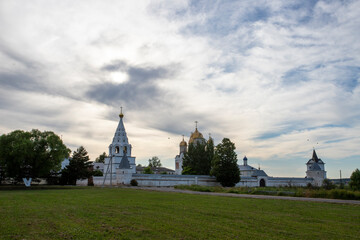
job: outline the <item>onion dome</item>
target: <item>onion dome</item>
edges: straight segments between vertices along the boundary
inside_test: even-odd
[[[180,146],[187,146],[187,144],[185,140],[184,141],[184,137],[183,135],[183,139],[180,143]]]
[[[190,137],[189,144],[193,143],[195,139],[204,139],[203,135],[201,135],[203,134],[199,132],[197,128],[196,127],[195,132],[192,133]]]

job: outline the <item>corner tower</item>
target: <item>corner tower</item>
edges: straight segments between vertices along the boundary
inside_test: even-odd
[[[312,178],[313,180],[313,184],[316,186],[321,186],[323,182],[323,181],[326,177],[326,173],[324,165],[325,163],[320,159],[317,156],[315,149],[313,149],[313,154],[311,160],[310,158],[306,164],[307,166],[306,177],[308,178]]]

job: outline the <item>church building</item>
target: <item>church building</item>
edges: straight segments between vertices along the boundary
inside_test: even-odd
[[[184,135],[183,134],[183,138],[179,145],[180,149],[180,151],[178,155],[176,155],[175,160],[175,174],[180,175],[182,174],[183,167],[182,169],[183,162],[183,159],[184,155],[187,151],[187,149],[188,145],[184,139]],[[197,126],[198,121],[195,121],[196,124],[195,131],[191,133],[191,135],[189,141],[189,145],[193,143],[194,144],[201,143],[199,144],[204,144],[206,141],[203,136],[201,132],[198,131]]]

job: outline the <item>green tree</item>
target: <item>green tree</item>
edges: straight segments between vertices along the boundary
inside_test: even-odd
[[[207,164],[206,167],[207,167],[207,171],[208,171],[207,175],[209,175],[211,171],[211,167],[213,162],[215,150],[214,149],[214,143],[212,138],[210,136],[209,139],[206,145]]]
[[[149,161],[149,165],[147,166],[152,167],[161,167],[162,165],[159,158],[156,156],[152,157],[152,158],[147,161]]]
[[[97,169],[98,170],[93,170],[92,175],[95,176],[103,176],[103,172]]]
[[[356,190],[360,190],[360,170],[358,169],[356,169],[352,174],[350,178],[350,182],[349,184],[352,189]]]
[[[145,168],[144,169],[144,174],[153,174],[153,172],[150,166],[149,166]]]
[[[69,165],[65,167],[62,171],[62,174],[60,182],[64,185],[70,184],[71,185],[76,185],[76,180],[89,178],[92,174],[92,172],[90,168],[91,164],[89,157],[87,152],[83,146],[81,146],[75,151],[74,151],[72,156],[69,161]]]
[[[24,177],[41,178],[45,178],[52,172],[58,172],[61,167],[61,162],[68,157],[71,151],[65,146],[59,136],[50,131],[46,131],[42,132],[34,128],[32,131],[28,132],[20,130],[16,130],[10,133],[0,136],[0,164],[4,177],[12,178],[17,181]]]
[[[189,144],[188,151],[184,154],[183,165],[183,170],[182,174],[187,175],[189,174],[194,175],[209,175],[211,167],[211,159],[210,161],[209,156],[207,153],[207,146],[205,143],[201,143],[197,142],[198,143],[193,143]]]
[[[101,163],[105,163],[105,159],[107,156],[105,152],[103,152],[103,153],[99,155],[100,156],[96,158],[95,161],[96,162]]]
[[[237,163],[237,155],[235,152],[235,144],[231,142],[228,138],[224,138],[221,143],[216,146],[211,175],[215,176],[217,181],[221,183],[222,186],[227,187],[232,187],[240,181],[240,174],[239,169]]]

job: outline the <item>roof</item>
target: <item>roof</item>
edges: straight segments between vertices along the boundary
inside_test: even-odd
[[[162,167],[151,167],[152,172],[153,171],[160,172],[176,172],[173,170],[168,168]],[[136,171],[142,171],[146,168],[148,167],[142,166],[136,166]]]
[[[257,169],[249,165],[238,165],[240,171],[244,171],[249,170],[247,171],[252,170],[257,170]]]
[[[312,164],[313,165],[308,168],[312,171],[321,171],[321,169],[319,165],[317,165],[319,164],[315,162]]]
[[[308,160],[307,164],[311,164],[315,163],[324,164],[324,162],[320,159],[318,158],[316,152],[314,148],[312,158]]]
[[[118,144],[122,145],[130,143],[128,141],[128,140],[126,131],[124,125],[123,119],[124,118],[120,117],[120,121],[119,122],[113,138],[113,144]]]
[[[119,168],[122,169],[130,169],[130,165],[127,157],[126,154],[124,154],[119,165]]]
[[[267,176],[267,174],[262,170],[257,170],[253,172],[252,176]]]
[[[189,140],[189,144],[193,143],[195,139],[202,139],[204,140],[202,133],[199,132],[196,126],[195,132],[192,133]]]

